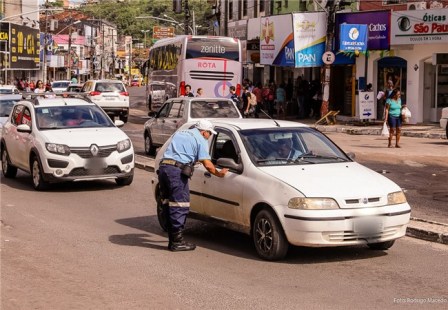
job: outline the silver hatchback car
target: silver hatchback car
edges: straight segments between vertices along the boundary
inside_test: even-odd
[[[172,98],[167,100],[158,112],[149,112],[148,115],[152,117],[144,124],[145,153],[149,155],[155,155],[157,147],[162,146],[178,128],[187,122],[203,119],[232,118],[242,118],[241,114],[232,100],[225,98],[181,97],[179,98]]]

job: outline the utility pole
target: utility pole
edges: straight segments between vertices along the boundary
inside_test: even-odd
[[[326,52],[332,51],[333,49],[334,34],[335,28],[335,19],[336,5],[334,1],[328,1],[327,8],[327,22],[326,45]],[[326,64],[324,68],[323,98],[321,109],[321,117],[327,114],[329,110],[329,100],[330,88],[331,68],[331,64]]]
[[[43,68],[42,73],[43,71],[42,78],[42,82],[45,84],[47,80],[47,53],[48,37],[47,39],[48,33],[47,35],[48,29],[48,0],[46,0],[46,1],[44,5],[46,10],[45,11],[45,24],[44,29],[45,29],[44,33],[44,37],[43,56]]]
[[[71,76],[72,60],[71,50],[72,36],[72,25],[71,27],[72,21],[72,12],[70,9],[70,16],[69,20],[70,24],[69,29],[68,48],[68,55],[67,60],[68,58],[67,71],[67,80],[71,80]]]
[[[188,0],[185,0],[184,15],[185,13],[185,27],[184,32],[185,30],[185,35],[188,35],[189,20],[190,14],[189,9]]]

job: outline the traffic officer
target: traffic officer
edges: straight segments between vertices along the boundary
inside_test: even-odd
[[[185,251],[194,250],[196,245],[184,241],[182,232],[184,228],[190,205],[189,178],[191,177],[194,163],[198,162],[202,163],[208,172],[218,177],[224,177],[228,171],[227,167],[218,171],[212,162],[208,150],[208,140],[212,134],[217,134],[211,122],[207,120],[199,120],[192,129],[178,131],[172,137],[163,155],[157,172],[158,176],[161,194],[161,199],[167,222],[167,228],[169,236],[169,240],[168,249],[172,251]]]

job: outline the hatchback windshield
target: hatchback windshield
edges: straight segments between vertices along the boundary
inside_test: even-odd
[[[235,107],[231,101],[210,101],[196,100],[191,102],[191,117],[194,118],[239,118],[239,114]]]
[[[308,164],[329,163],[351,161],[348,157],[334,144],[325,136],[316,130],[310,128],[304,127],[302,128],[284,128],[245,130],[240,132],[247,150],[254,164],[261,166],[272,166],[298,164]]]
[[[41,130],[50,129],[82,128],[93,127],[112,127],[114,126],[110,119],[98,106],[88,105],[79,105],[81,106],[45,107],[36,108],[37,125]]]

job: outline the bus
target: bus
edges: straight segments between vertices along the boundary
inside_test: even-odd
[[[161,39],[150,48],[149,58],[144,64],[142,70],[147,82],[146,86],[147,106],[150,111],[157,111],[167,99],[185,95],[185,85],[191,85],[191,91],[195,94],[198,88],[203,88],[205,97],[230,97],[229,86],[235,86],[239,95],[241,89],[243,69],[242,64],[241,42],[237,39],[228,37],[180,35],[172,38]]]

